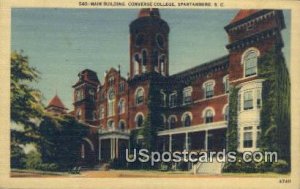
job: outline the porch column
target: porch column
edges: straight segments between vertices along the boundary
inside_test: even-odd
[[[208,130],[205,130],[205,149],[207,152],[208,148]]]
[[[169,138],[169,152],[172,152],[172,135],[170,133]]]
[[[99,157],[98,158],[100,162],[101,159],[101,138],[99,136]]]
[[[185,148],[188,152],[189,149],[188,148],[188,133],[186,131],[185,136]]]
[[[119,153],[119,149],[118,138],[116,138],[116,158],[118,158]]]
[[[111,148],[110,146],[111,155],[111,159],[113,159],[113,141],[111,137],[110,142],[111,146],[110,144]]]

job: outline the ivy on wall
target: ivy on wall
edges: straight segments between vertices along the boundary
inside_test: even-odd
[[[229,97],[229,117],[227,129],[227,150],[230,151],[236,151],[238,146],[238,118],[237,114],[238,108],[238,94],[239,88],[233,86],[232,88],[231,86]]]
[[[290,164],[290,131],[291,133],[290,124],[290,84],[289,73],[287,68],[285,62],[282,52],[274,47],[272,49],[259,59],[258,69],[259,77],[266,79],[263,83],[262,94],[262,100],[263,104],[261,112],[261,124],[260,124],[262,132],[261,143],[263,149],[270,151],[278,151],[278,158],[286,161]]]

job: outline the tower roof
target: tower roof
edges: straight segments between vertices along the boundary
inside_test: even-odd
[[[47,108],[52,106],[53,108],[53,106],[56,107],[63,109],[67,109],[62,102],[60,98],[56,95],[55,95],[49,103],[47,107]]]
[[[139,17],[146,17],[153,16],[160,17],[160,14],[158,8],[142,8],[139,13],[138,16]]]
[[[249,9],[245,10],[240,10],[236,15],[231,21],[230,23],[234,23],[243,19],[259,11],[260,10],[254,9]]]

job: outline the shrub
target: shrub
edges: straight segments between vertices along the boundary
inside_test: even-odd
[[[53,163],[48,163],[50,164],[40,164],[38,167],[39,170],[46,171],[57,171],[58,169],[58,165]]]
[[[272,164],[272,168],[274,172],[281,173],[285,173],[289,172],[289,167],[288,163],[284,160],[278,160],[278,161]]]

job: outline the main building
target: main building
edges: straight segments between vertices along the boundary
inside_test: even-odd
[[[167,22],[162,19],[158,9],[153,8],[141,9],[136,19],[129,24],[130,39],[130,71],[126,78],[121,75],[119,69],[110,68],[105,74],[104,80],[100,82],[95,71],[87,69],[82,71],[78,74],[78,82],[73,85],[74,91],[74,108],[73,115],[91,129],[88,137],[84,139],[81,148],[81,157],[84,162],[91,162],[106,161],[117,158],[124,157],[125,149],[129,147],[130,133],[142,129],[145,121],[150,112],[149,106],[151,87],[155,87],[154,94],[159,100],[155,107],[160,113],[159,125],[149,125],[159,127],[157,144],[159,150],[168,151],[187,150],[191,151],[208,150],[219,150],[226,149],[226,131],[228,127],[229,109],[229,92],[231,87],[239,87],[238,98],[238,151],[253,151],[259,148],[259,142],[257,142],[261,132],[260,125],[260,111],[263,103],[261,95],[263,78],[258,77],[258,59],[274,46],[279,54],[283,46],[283,42],[280,31],[285,28],[282,10],[241,10],[237,14],[225,28],[228,35],[228,55],[216,59],[173,75],[169,75],[169,46],[169,37],[170,29]],[[137,142],[143,142],[143,136],[137,136]]]

